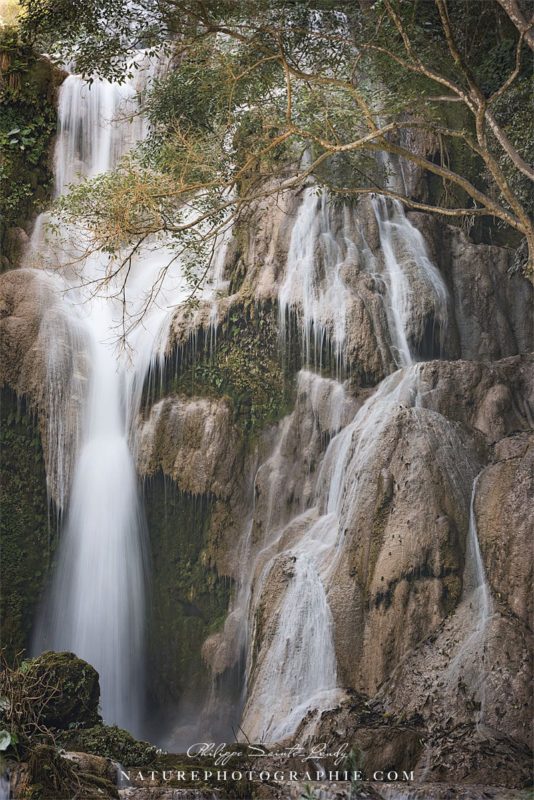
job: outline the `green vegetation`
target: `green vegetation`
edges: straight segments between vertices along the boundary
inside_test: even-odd
[[[25,0],[24,32],[36,42],[54,34],[62,52],[77,57],[79,69],[117,76],[137,42],[153,43],[157,35],[174,55],[173,68],[155,82],[144,101],[152,124],[151,136],[111,174],[80,184],[60,206],[67,221],[84,221],[90,229],[94,247],[119,254],[119,269],[128,270],[129,255],[147,235],[161,232],[194,262],[188,270],[194,286],[202,280],[202,267],[216,234],[232,222],[240,223],[258,199],[300,186],[310,177],[346,199],[378,191],[401,200],[407,207],[436,212],[448,219],[461,219],[469,229],[481,217],[514,231],[509,243],[519,245],[518,263],[534,251],[534,229],[531,217],[534,170],[529,164],[534,130],[528,100],[532,90],[532,37],[517,30],[515,21],[496,0],[481,4],[463,0],[378,0],[373,3],[246,0],[241,3],[204,3],[197,0],[146,0],[126,15],[125,0],[87,3],[78,19],[69,0]],[[426,176],[413,196],[388,181],[398,162]],[[133,14],[129,31],[124,19]]]
[[[27,408],[23,399],[18,400],[13,390],[3,388],[0,397],[0,501],[2,512],[0,519],[0,532],[1,542],[0,603],[2,622],[2,644],[8,659],[12,660],[17,653],[28,648],[31,629],[40,595],[50,566],[56,541],[53,523],[49,520],[44,461],[37,423]]]
[[[117,727],[99,724],[90,728],[73,729],[61,732],[57,737],[58,744],[67,750],[71,751],[88,753],[118,761],[123,767],[145,767],[153,764],[157,756],[157,749],[152,745],[134,739],[127,731]]]
[[[231,590],[231,581],[218,575],[210,560],[208,533],[214,502],[211,498],[203,496],[197,497],[180,492],[172,481],[159,473],[145,483],[145,504],[150,535],[152,592],[148,629],[149,676],[151,703],[160,722],[176,709],[186,687],[192,703],[208,687],[209,675],[201,657],[201,647],[207,636],[221,627],[226,616]]]
[[[25,800],[72,800],[78,798],[85,800],[98,800],[102,798],[118,798],[118,792],[113,782],[106,777],[82,770],[79,765],[66,758],[52,744],[38,744],[32,750],[29,758],[28,767],[29,786]]]
[[[50,62],[39,56],[31,46],[22,41],[17,31],[7,28],[0,31],[0,215],[4,228],[13,225],[20,225],[32,215],[48,199],[52,179],[51,164],[51,145],[56,126],[55,91],[59,75]]]
[[[35,659],[21,662],[17,659],[12,667],[2,658],[0,673],[0,748],[5,755],[0,766],[2,772],[8,767],[17,774],[18,796],[33,800],[69,800],[75,797],[87,799],[118,797],[113,772],[105,762],[91,764],[87,759],[77,762],[67,757],[60,751],[56,737],[59,729],[100,722],[98,707],[100,693],[98,675],[93,667],[70,653],[47,652]]]
[[[293,395],[289,369],[282,366],[275,311],[271,306],[249,306],[245,308],[240,305],[232,308],[217,334],[216,348],[211,352],[206,342],[189,358],[187,351],[176,374],[172,373],[165,381],[165,393],[171,392],[193,396],[198,395],[228,398],[231,403],[235,421],[246,433],[251,434],[278,420],[290,411]],[[169,364],[175,363],[171,356]]]

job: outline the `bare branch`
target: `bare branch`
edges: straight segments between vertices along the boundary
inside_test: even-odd
[[[497,0],[519,32],[523,35],[530,49],[534,51],[534,12],[530,20],[526,20],[518,4],[517,0]]]

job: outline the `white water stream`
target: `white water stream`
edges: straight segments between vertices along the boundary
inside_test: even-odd
[[[463,685],[469,694],[479,705],[476,717],[477,724],[484,722],[486,709],[485,685],[487,674],[487,649],[490,625],[494,612],[493,600],[486,576],[477,533],[475,504],[477,487],[481,473],[473,480],[469,513],[469,526],[466,547],[462,597],[459,613],[463,608],[466,625],[461,642],[447,668],[445,677],[452,686]]]
[[[12,795],[11,794],[9,775],[10,774],[6,772],[0,776],[0,800],[11,800]]]
[[[145,588],[144,527],[132,452],[132,428],[139,406],[144,378],[152,360],[162,354],[174,306],[188,293],[177,259],[166,273],[161,272],[174,255],[163,241],[149,244],[134,257],[124,299],[113,282],[95,296],[90,282],[104,277],[110,261],[102,254],[92,254],[73,269],[70,264],[83,245],[83,231],[62,230],[58,239],[47,235],[43,217],[36,226],[32,247],[47,286],[59,299],[43,312],[40,341],[47,350],[50,400],[48,481],[64,514],[59,557],[50,594],[36,633],[35,649],[70,649],[93,664],[100,673],[104,719],[138,732],[142,715]],[[241,579],[230,617],[240,623],[239,645],[248,647],[246,703],[241,725],[252,740],[276,741],[292,735],[309,707],[326,708],[338,698],[338,682],[329,592],[344,546],[344,532],[358,504],[368,465],[399,405],[418,406],[419,374],[415,352],[423,332],[420,320],[431,318],[441,332],[447,324],[447,288],[427,254],[423,238],[406,217],[400,205],[376,197],[374,205],[383,257],[382,274],[392,353],[399,370],[385,379],[357,413],[347,414],[352,402],[342,384],[303,370],[298,379],[308,414],[323,441],[318,461],[288,519],[279,504],[287,474],[281,468],[299,410],[282,422],[270,459],[259,468],[269,473],[269,496],[263,510],[261,541],[254,541],[249,529]],[[356,226],[348,209],[335,216],[327,197],[306,188],[292,232],[284,280],[279,291],[281,333],[285,335],[290,312],[297,310],[306,363],[316,363],[315,354],[330,346],[338,367],[343,363],[347,314],[347,293],[344,276],[355,254]],[[56,185],[58,195],[81,176],[95,175],[113,168],[121,156],[146,133],[145,122],[135,115],[136,95],[153,73],[148,63],[124,86],[96,80],[91,88],[74,75],[67,78],[60,91],[60,131],[56,151]],[[282,588],[271,597],[276,614],[268,632],[269,646],[253,657],[259,606],[277,568],[283,572]],[[127,351],[118,354],[113,344],[123,318],[123,298],[129,319],[143,319],[129,334]],[[213,296],[223,284],[224,255],[219,256],[209,288]],[[61,374],[66,352],[71,353],[73,366],[67,384]],[[143,313],[152,286],[159,281],[160,288],[147,312]],[[218,309],[214,301],[210,320],[214,329]]]
[[[328,193],[318,194],[316,186],[309,186],[304,191],[302,200],[292,229],[287,258],[285,277],[278,294],[280,329],[282,340],[286,338],[290,321],[289,312],[298,308],[305,363],[321,365],[321,354],[325,344],[329,344],[339,368],[342,359],[346,330],[347,291],[343,279],[343,270],[354,256],[356,248],[354,222],[347,207],[343,209],[342,218],[339,223]]]
[[[362,488],[368,478],[368,466],[381,445],[381,437],[400,406],[411,407],[419,405],[419,373],[414,350],[423,334],[413,321],[430,314],[440,328],[446,325],[448,294],[441,276],[429,258],[421,235],[410,223],[399,204],[389,204],[381,197],[373,201],[382,250],[386,304],[393,358],[402,369],[387,377],[349,422],[342,427],[340,409],[348,399],[341,384],[326,399],[327,414],[339,420],[334,436],[323,453],[309,504],[287,523],[273,512],[283,496],[284,469],[279,457],[287,448],[285,441],[291,432],[291,417],[280,425],[280,437],[274,451],[268,504],[263,527],[267,532],[254,557],[253,580],[249,565],[243,582],[254,585],[244,596],[250,599],[248,628],[252,633],[249,649],[247,696],[242,722],[243,729],[250,740],[281,741],[292,735],[309,709],[330,707],[339,697],[332,619],[327,598],[344,548],[344,533],[357,510]],[[349,231],[354,230],[348,209],[344,209],[341,230],[335,231],[326,194],[318,199],[313,187],[306,191],[292,232],[284,280],[279,293],[282,332],[288,309],[296,309],[308,364],[329,336],[338,363],[342,361],[346,319],[346,308],[343,272],[356,247]],[[260,633],[254,626],[266,592],[275,608],[274,622],[265,634],[270,643],[253,656]],[[281,567],[286,580],[280,599],[271,593]],[[314,415],[313,400],[307,414]],[[325,380],[314,376],[317,383]]]
[[[146,566],[144,521],[131,446],[131,428],[139,406],[144,378],[151,362],[164,350],[167,327],[175,305],[187,291],[178,260],[165,272],[161,271],[174,257],[164,242],[153,242],[134,257],[124,295],[120,293],[118,279],[95,292],[95,286],[107,273],[110,261],[102,252],[83,257],[83,231],[62,228],[56,237],[46,231],[47,217],[40,217],[31,243],[35,265],[47,271],[42,278],[58,299],[51,308],[43,307],[40,343],[48,354],[48,380],[51,413],[49,421],[49,486],[56,486],[56,497],[64,513],[59,552],[53,583],[36,631],[34,649],[70,650],[94,665],[100,675],[103,719],[138,732],[142,713]],[[155,66],[141,55],[133,78],[120,86],[98,79],[90,86],[73,74],[61,86],[59,105],[59,133],[56,149],[56,194],[64,193],[72,182],[112,169],[131,146],[145,135],[146,124],[137,112],[137,95],[151,78]],[[118,352],[116,344],[126,310],[126,322],[142,320],[128,335],[126,349]],[[66,393],[61,373],[67,352],[76,364]],[[145,312],[145,308],[155,281],[160,288]],[[77,436],[68,435],[64,428],[77,430]]]

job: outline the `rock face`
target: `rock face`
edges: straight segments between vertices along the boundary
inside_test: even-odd
[[[26,403],[7,386],[0,391],[0,499],[2,511],[0,518],[1,556],[0,565],[0,586],[5,587],[1,594],[2,646],[9,661],[14,660],[16,655],[28,647],[41,593],[54,552],[57,540],[53,522],[49,517],[46,487],[46,474],[38,424]]]
[[[39,270],[17,269],[3,274],[0,279],[0,384],[9,386],[18,395],[26,398],[29,406],[38,413],[39,424],[45,457],[48,492],[59,511],[65,508],[83,407],[84,388],[88,377],[87,343],[82,328],[74,324],[68,308],[63,302],[55,278]]]
[[[533,566],[527,555],[531,546],[531,503],[534,492],[534,435],[526,433],[518,433],[502,439],[494,447],[493,460],[480,476],[476,505],[478,535],[489,582],[495,596],[505,604],[526,629],[534,628],[532,588],[533,582]]]
[[[371,766],[414,769],[432,783],[490,784],[496,773],[511,790],[526,784],[531,732],[532,572],[528,497],[532,492],[534,377],[530,283],[510,271],[510,255],[504,248],[472,243],[463,233],[422,214],[408,214],[367,200],[339,209],[316,208],[322,222],[310,226],[312,272],[288,285],[289,260],[298,278],[303,264],[289,258],[296,224],[306,233],[305,192],[261,205],[229,245],[225,277],[229,294],[219,301],[204,298],[194,313],[178,310],[171,329],[165,366],[149,378],[132,440],[144,494],[151,557],[152,595],[148,626],[149,698],[167,741],[178,747],[207,730],[224,738],[237,723],[255,740],[268,730],[273,740],[349,739]],[[38,412],[50,495],[63,507],[57,474],[70,468],[56,453],[73,453],[87,375],[83,338],[64,321],[50,277],[19,269],[0,278],[2,381]],[[285,728],[268,727],[276,716],[291,719]],[[122,790],[125,797],[143,796],[139,787]],[[62,391],[47,391],[54,375]],[[69,406],[65,427],[54,425]],[[336,256],[325,260],[325,240]]]
[[[151,476],[159,469],[176,483],[180,490],[195,495],[212,494],[226,499],[231,495],[236,476],[236,470],[240,454],[239,430],[232,424],[230,407],[223,401],[209,400],[205,398],[191,399],[180,397],[165,398],[151,408],[149,417],[141,426],[138,435],[138,468],[141,475]]]

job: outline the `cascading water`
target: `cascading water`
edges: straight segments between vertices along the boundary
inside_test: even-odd
[[[0,800],[11,800],[12,795],[11,794],[10,782],[8,773],[4,773],[6,774],[0,775]]]
[[[446,678],[454,686],[463,685],[479,703],[477,718],[478,724],[484,721],[485,713],[486,649],[488,641],[489,628],[494,612],[493,602],[484,567],[478,539],[475,507],[476,491],[481,472],[473,482],[470,502],[468,535],[466,543],[465,566],[463,580],[463,591],[460,609],[464,608],[467,624],[467,629],[462,640],[447,669]]]
[[[308,509],[275,532],[274,538],[258,556],[265,561],[255,592],[257,601],[281,555],[288,561],[286,576],[289,580],[266,653],[251,666],[249,694],[242,725],[249,738],[279,741],[291,735],[309,708],[326,708],[338,698],[336,667],[331,616],[328,605],[328,590],[343,550],[343,534],[348,520],[358,501],[358,493],[367,473],[366,466],[380,443],[380,438],[400,403],[414,405],[417,399],[417,366],[404,372],[397,372],[385,380],[349,423],[331,440],[322,459],[314,493],[315,515]]]
[[[112,280],[95,293],[93,284],[105,278],[109,263],[106,256],[98,252],[83,257],[83,232],[61,228],[59,237],[48,237],[44,218],[39,219],[32,241],[35,265],[55,272],[45,274],[48,288],[56,289],[59,307],[43,308],[40,343],[54,342],[64,352],[70,348],[73,358],[85,362],[85,372],[77,370],[76,396],[65,396],[57,372],[63,362],[52,356],[48,361],[48,384],[54,412],[50,419],[48,438],[51,463],[64,466],[56,469],[57,495],[65,514],[53,583],[36,631],[34,649],[71,650],[95,666],[100,675],[102,709],[105,720],[138,732],[143,704],[143,650],[146,567],[143,517],[130,442],[131,428],[139,406],[144,377],[152,359],[163,352],[171,309],[186,293],[179,263],[164,242],[151,243],[134,257],[123,297]],[[153,73],[154,65],[141,54],[133,78],[120,86],[104,80],[95,80],[91,87],[76,75],[70,75],[61,87],[59,106],[59,133],[56,150],[56,194],[60,194],[81,177],[90,176],[112,169],[131,145],[145,135],[146,125],[138,113],[136,98]],[[118,355],[114,344],[126,310],[127,320],[140,322],[128,335],[126,351]],[[80,428],[78,438],[62,434],[63,420],[72,420],[75,402],[74,427]],[[160,288],[153,296],[154,283]]]
[[[413,407],[419,405],[419,369],[415,363],[417,348],[424,333],[418,326],[419,319],[429,318],[441,329],[446,325],[448,294],[441,276],[428,257],[421,234],[410,224],[399,204],[388,206],[383,198],[373,200],[382,250],[391,346],[396,362],[402,369],[385,379],[349,423],[337,431],[320,458],[320,467],[306,507],[297,509],[289,523],[276,519],[269,501],[262,528],[268,532],[255,553],[254,585],[250,592],[249,627],[252,632],[248,658],[247,699],[241,725],[250,740],[280,741],[292,735],[309,708],[326,708],[339,697],[332,623],[328,595],[344,546],[344,533],[358,506],[361,489],[367,478],[367,466],[379,447],[382,435],[400,406]],[[308,363],[312,352],[320,352],[325,338],[330,337],[339,363],[342,356],[345,333],[345,291],[342,274],[354,244],[346,232],[352,224],[346,210],[342,248],[339,232],[334,236],[326,195],[318,199],[312,186],[305,193],[291,237],[285,278],[279,293],[282,335],[289,308],[297,309]],[[269,630],[260,632],[269,644],[262,648],[257,622],[264,591],[271,596],[272,586],[278,585],[280,571],[284,577],[280,599],[270,598],[276,609]],[[340,393],[345,395],[341,383],[331,394],[327,405],[330,414],[338,414]],[[280,428],[280,439],[275,452],[282,452],[291,422],[285,421]],[[276,480],[269,494],[280,498]]]
[[[387,312],[393,352],[397,366],[404,367],[414,362],[414,344],[410,337],[419,343],[424,335],[423,322],[427,304],[431,309],[432,338],[437,338],[438,355],[441,351],[447,318],[448,293],[440,273],[429,258],[422,234],[408,220],[400,202],[396,200],[391,201],[382,196],[376,196],[371,200],[378,226],[387,287]]]
[[[343,278],[343,269],[350,261],[356,250],[352,220],[348,208],[344,208],[341,221],[337,220],[327,192],[318,196],[316,187],[310,186],[304,190],[303,196],[291,234],[285,277],[278,294],[280,328],[282,340],[286,338],[290,311],[298,309],[305,363],[321,365],[322,352],[325,345],[331,345],[338,368],[341,363],[346,330],[346,311],[347,293]]]
[[[477,631],[484,631],[490,618],[493,614],[493,603],[484,568],[478,539],[475,508],[475,497],[480,474],[474,479],[470,503],[469,529],[467,541],[466,564],[466,570],[464,576],[464,592],[476,600],[477,613],[474,618],[474,625]]]

